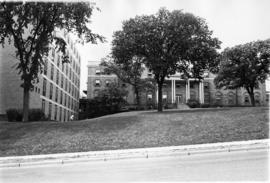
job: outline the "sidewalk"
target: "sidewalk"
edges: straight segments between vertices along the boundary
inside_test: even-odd
[[[4,157],[0,157],[0,167],[15,167],[36,165],[55,164],[61,164],[75,162],[103,161],[115,160],[120,159],[143,158],[150,158],[166,156],[188,156],[196,154],[211,153],[223,152],[240,151],[247,151],[261,149],[269,149],[269,139],[262,140],[238,141],[232,142],[203,144],[195,145],[176,146],[164,147],[133,149],[118,150],[102,151],[80,152],[74,153],[52,154],[40,155],[22,156]]]

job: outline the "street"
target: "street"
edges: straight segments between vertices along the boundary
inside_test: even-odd
[[[138,159],[113,160],[109,161],[95,162],[71,163],[66,164],[22,167],[10,168],[0,168],[1,176],[0,182],[53,182],[79,182],[102,181],[267,181],[269,177],[268,174],[269,165],[268,160],[268,152],[265,148],[264,150],[257,150],[230,152],[224,152],[181,156]]]

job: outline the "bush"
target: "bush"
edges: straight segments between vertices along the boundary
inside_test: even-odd
[[[13,121],[22,121],[23,113],[22,109],[8,109],[6,112],[8,120],[8,121],[12,122]],[[29,121],[35,121],[48,120],[45,117],[45,116],[44,112],[40,109],[29,109]]]
[[[187,105],[191,108],[199,108],[200,106],[200,104],[198,100],[194,99],[189,99],[187,103]]]
[[[22,110],[18,109],[10,109],[6,110],[6,112],[8,121],[12,122],[13,121],[22,121]]]

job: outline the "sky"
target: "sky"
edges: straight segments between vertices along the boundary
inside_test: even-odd
[[[123,21],[133,18],[137,15],[146,15],[155,14],[162,7],[164,7],[171,11],[174,10],[183,10],[184,12],[188,12],[205,19],[209,27],[209,29],[213,31],[213,36],[218,38],[222,41],[221,50],[227,47],[231,47],[236,45],[258,40],[262,40],[270,38],[270,0],[90,0],[93,2],[100,8],[100,11],[94,11],[90,21],[92,21],[89,27],[93,32],[100,34],[106,38],[107,42],[105,43],[100,43],[96,45],[90,44],[78,45],[79,51],[82,57],[81,74],[81,90],[87,90],[87,65],[90,63],[99,63],[101,59],[107,56],[111,50],[111,46],[112,36],[115,31],[121,30]]]

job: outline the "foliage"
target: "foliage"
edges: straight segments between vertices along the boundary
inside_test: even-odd
[[[99,92],[98,96],[93,99],[89,99],[86,101],[86,109],[85,113],[80,114],[82,118],[83,117],[88,118],[92,118],[101,116],[114,113],[119,112],[121,111],[121,107],[125,105],[126,103],[124,97],[127,96],[127,91],[123,90],[117,83],[111,83],[109,86]]]
[[[151,78],[142,78],[142,74],[145,68],[142,65],[141,59],[137,57],[134,57],[130,60],[120,63],[115,60],[111,57],[107,57],[107,58],[102,60],[101,65],[102,66],[104,67],[104,71],[108,73],[112,73],[116,75],[120,80],[133,86],[134,91],[136,96],[137,105],[140,105],[140,96],[141,92],[155,89],[154,80]]]
[[[75,3],[71,2],[0,2],[0,44],[4,45],[7,40],[9,44],[13,44],[16,50],[15,52],[15,56],[19,61],[16,67],[23,81],[21,86],[24,88],[24,103],[23,105],[24,121],[27,121],[29,102],[29,92],[37,81],[39,73],[43,71],[44,59],[47,55],[53,42],[57,47],[57,49],[63,53],[63,58],[64,62],[68,62],[66,52],[65,53],[66,43],[62,38],[53,36],[54,31],[59,29],[74,33],[82,40],[89,42],[96,43],[97,38],[102,41],[105,39],[101,36],[93,33],[86,25],[90,23],[90,19],[94,7],[90,3],[86,2]]]
[[[270,38],[269,40],[252,42],[230,48],[226,48],[222,53],[222,58],[220,66],[220,70],[217,76],[214,81],[217,88],[223,87],[226,89],[234,89],[244,87],[247,91],[250,97],[252,105],[255,106],[254,93],[254,88],[258,86],[260,83],[264,83],[267,77],[270,73],[269,66],[270,68]]]
[[[191,108],[199,108],[200,106],[200,104],[198,100],[194,99],[190,99],[187,101],[187,105]]]
[[[216,59],[218,55],[215,49],[219,48],[220,42],[218,39],[211,37],[212,33],[203,19],[195,16],[193,14],[187,13],[177,10],[170,12],[165,9],[160,9],[156,15],[141,16],[137,16],[126,21],[123,24],[122,30],[114,33],[112,45],[112,57],[119,63],[124,63],[133,59],[134,56],[138,57],[147,68],[154,74],[154,78],[158,86],[159,93],[158,100],[158,110],[162,112],[162,86],[166,76],[168,77],[178,71],[182,73],[187,77],[192,77],[201,78],[204,69],[213,68],[216,64]]]
[[[29,121],[41,121],[41,120],[45,121],[47,120],[44,113],[41,109],[30,109],[29,112]],[[23,113],[22,109],[8,109],[6,112],[8,120],[9,121],[22,121],[22,116],[23,118],[22,111]]]

